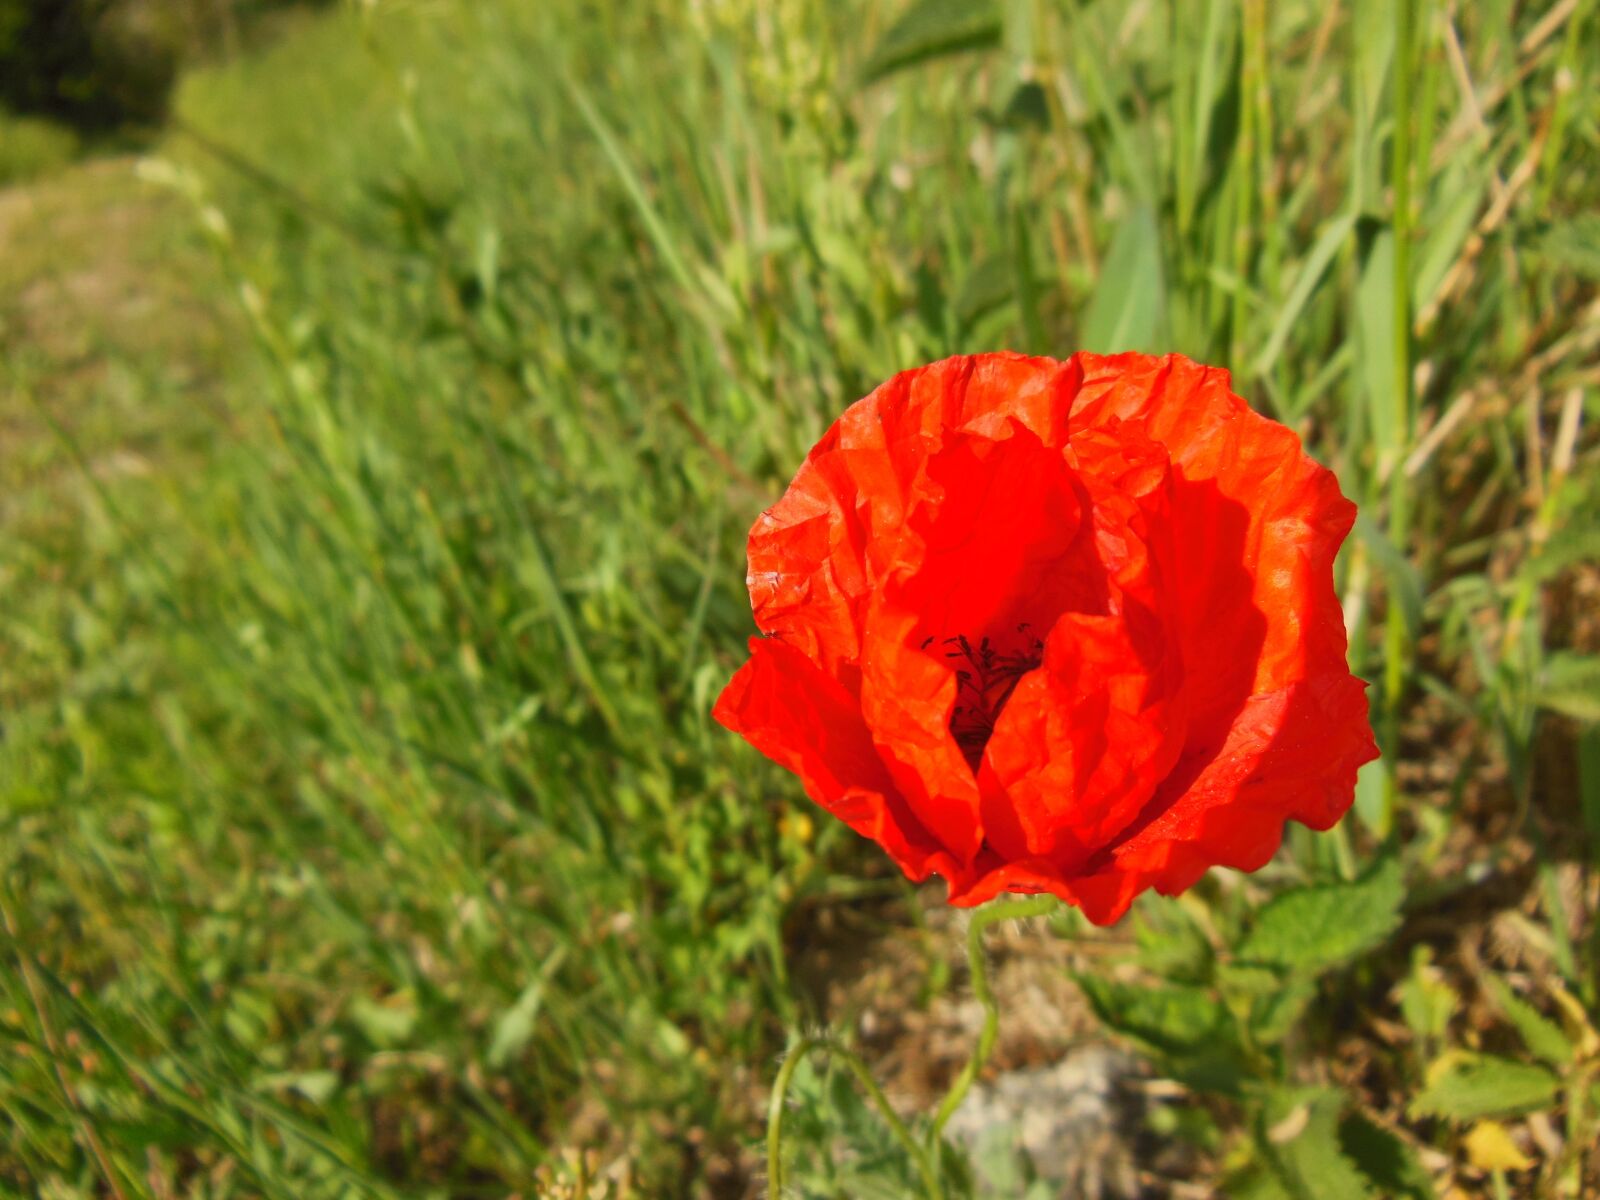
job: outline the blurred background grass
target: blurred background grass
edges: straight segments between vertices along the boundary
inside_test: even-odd
[[[627,4],[421,0],[342,5],[76,6],[86,71],[48,74],[28,3],[3,0],[0,45],[13,82],[0,121],[0,851],[6,951],[0,958],[0,1188],[13,1195],[284,1196],[538,1194],[569,1149],[597,1149],[639,1195],[754,1195],[759,1104],[785,1030],[817,1016],[788,953],[822,909],[875,904],[889,933],[914,938],[935,895],[914,893],[706,714],[750,632],[742,536],[834,414],[894,370],[959,351],[1175,350],[1229,366],[1252,404],[1298,429],[1363,508],[1338,580],[1386,757],[1363,776],[1355,819],[1329,838],[1293,837],[1277,872],[1288,881],[1353,878],[1379,842],[1403,843],[1411,910],[1434,914],[1499,880],[1488,914],[1516,913],[1525,948],[1489,966],[1557,980],[1594,1010],[1600,799],[1600,481],[1595,470],[1600,371],[1600,24],[1592,4],[1049,0]],[[1395,952],[1364,965],[1363,1002],[1377,1013],[1409,960]],[[1345,1017],[1333,1018],[1283,1069],[1317,1076]],[[1571,1156],[1550,1155],[1539,1187],[1577,1180]],[[1454,1154],[1453,1132],[1421,1123],[1406,1134]],[[1449,959],[1462,931],[1417,934]]]

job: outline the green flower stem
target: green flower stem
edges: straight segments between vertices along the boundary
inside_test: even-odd
[[[1410,515],[1410,499],[1404,463],[1410,452],[1413,417],[1411,389],[1411,249],[1412,235],[1411,182],[1413,155],[1412,132],[1412,70],[1416,0],[1396,0],[1394,5],[1395,37],[1393,94],[1394,128],[1392,138],[1391,175],[1394,201],[1392,223],[1394,242],[1392,276],[1393,395],[1397,444],[1390,467],[1390,504],[1388,526],[1389,538],[1399,553],[1405,553]],[[1390,755],[1397,754],[1400,716],[1410,652],[1403,608],[1392,586],[1387,604],[1383,678],[1385,750]],[[1398,802],[1398,785],[1392,769],[1385,773],[1379,833],[1386,836],[1392,827]]]
[[[983,949],[983,934],[989,927],[1002,921],[1023,919],[1048,913],[1059,903],[1052,895],[1039,895],[1026,899],[992,904],[976,912],[970,922],[967,939],[967,954],[974,993],[984,1008],[984,1021],[974,1053],[952,1084],[937,1112],[929,1132],[929,1145],[937,1150],[945,1126],[966,1095],[991,1054],[998,1034],[999,1013],[990,985]]]
[[[767,1142],[769,1198],[780,1200],[784,1183],[782,1151],[782,1126],[788,1090],[794,1073],[802,1061],[813,1051],[824,1051],[844,1063],[860,1085],[896,1140],[911,1157],[923,1179],[928,1200],[942,1200],[943,1194],[934,1161],[896,1113],[864,1062],[854,1053],[825,1036],[809,1036],[802,1039],[785,1058],[774,1083],[769,1104]]]

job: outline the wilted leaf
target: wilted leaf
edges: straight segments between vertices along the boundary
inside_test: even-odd
[[[861,82],[870,83],[891,73],[938,57],[997,44],[1003,31],[999,6],[991,0],[917,0],[910,8],[880,39],[862,68]]]
[[[1524,1170],[1532,1165],[1532,1161],[1520,1151],[1503,1125],[1491,1120],[1478,1121],[1462,1142],[1472,1164],[1480,1170]]]
[[[1426,1086],[1411,1102],[1410,1109],[1414,1116],[1436,1116],[1465,1121],[1490,1116],[1516,1115],[1545,1107],[1555,1100],[1560,1086],[1558,1078],[1544,1067],[1491,1056],[1473,1057],[1455,1054],[1443,1057],[1430,1069]]]
[[[1241,959],[1302,971],[1319,970],[1345,962],[1383,943],[1398,924],[1405,890],[1399,861],[1391,855],[1381,860],[1364,878],[1351,883],[1321,885],[1284,892],[1263,907],[1255,925],[1238,949]]]

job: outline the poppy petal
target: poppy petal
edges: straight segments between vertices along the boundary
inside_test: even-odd
[[[713,709],[714,718],[777,763],[798,775],[809,798],[860,834],[878,843],[911,879],[922,880],[934,869],[951,876],[956,869],[938,842],[900,798],[880,759],[854,697],[801,652],[775,638],[750,638],[750,658],[727,685]]]

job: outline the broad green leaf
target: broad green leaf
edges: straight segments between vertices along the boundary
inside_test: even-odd
[[[888,29],[871,52],[861,71],[861,83],[870,83],[896,71],[940,57],[967,50],[989,47],[998,44],[1003,29],[1000,10],[993,0],[916,0],[903,16]]]
[[[1301,1200],[1365,1200],[1371,1193],[1365,1178],[1345,1154],[1339,1136],[1339,1118],[1346,1105],[1346,1096],[1332,1088],[1276,1089],[1270,1093],[1258,1117],[1257,1140],[1259,1148],[1289,1195]]]
[[[338,1073],[330,1070],[312,1070],[300,1072],[285,1072],[266,1075],[255,1079],[254,1087],[261,1091],[295,1091],[314,1104],[322,1105],[337,1089],[341,1080]]]
[[[1339,1139],[1343,1151],[1375,1186],[1379,1194],[1399,1200],[1434,1200],[1435,1193],[1430,1179],[1408,1144],[1395,1134],[1373,1122],[1359,1112],[1352,1112],[1339,1125]]]
[[[1094,975],[1080,974],[1075,977],[1097,1015],[1106,1026],[1164,1052],[1182,1054],[1221,1040],[1231,1043],[1236,1040],[1234,1021],[1227,1009],[1204,989],[1179,986],[1152,988],[1106,980]]]
[[[1541,672],[1537,700],[1540,706],[1584,722],[1600,722],[1600,657],[1559,651],[1547,659]]]
[[[1387,855],[1363,878],[1353,882],[1313,886],[1282,893],[1263,907],[1255,924],[1238,949],[1240,959],[1301,971],[1315,971],[1341,964],[1383,943],[1398,924],[1404,895],[1404,884],[1399,859]]]
[[[1430,1071],[1426,1087],[1411,1100],[1410,1109],[1413,1116],[1435,1116],[1464,1121],[1475,1120],[1482,1117],[1515,1115],[1545,1107],[1554,1102],[1560,1087],[1559,1079],[1544,1067],[1493,1056],[1472,1056],[1453,1054],[1441,1059]]]
[[[524,1050],[531,1037],[543,1000],[545,989],[550,978],[560,966],[565,957],[565,947],[559,947],[549,957],[532,980],[526,985],[514,1003],[502,1013],[496,1022],[486,1057],[489,1066],[499,1070]]]
[[[392,1048],[407,1041],[415,1029],[419,1016],[415,995],[410,989],[403,989],[380,1001],[364,995],[358,996],[352,1001],[347,1011],[349,1017],[372,1043],[381,1048]]]
[[[1161,253],[1161,234],[1154,209],[1141,204],[1128,213],[1119,226],[1104,261],[1098,283],[1084,315],[1080,340],[1081,348],[1102,353],[1138,350],[1159,350],[1165,318],[1165,284]]]
[[[1504,980],[1492,974],[1486,974],[1483,980],[1486,990],[1500,1011],[1518,1032],[1528,1050],[1537,1058],[1558,1068],[1571,1063],[1574,1057],[1574,1047],[1561,1028],[1516,994]]]
[[[1385,797],[1386,777],[1389,771],[1389,764],[1384,759],[1375,759],[1362,765],[1357,774],[1354,806],[1366,827],[1379,838],[1386,837],[1390,831],[1385,826],[1388,813]]]

